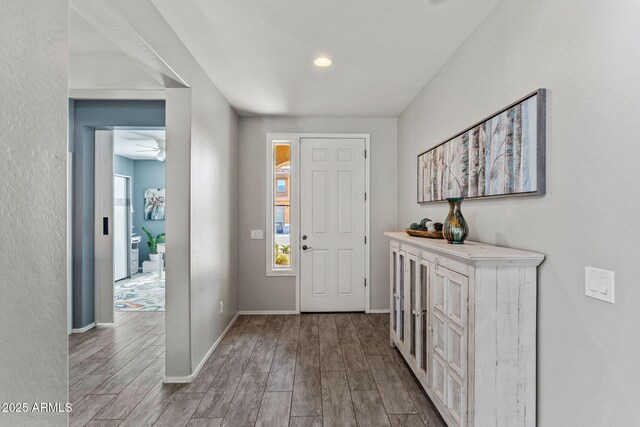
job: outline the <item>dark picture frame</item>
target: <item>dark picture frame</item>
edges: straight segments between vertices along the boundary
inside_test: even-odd
[[[538,89],[417,156],[417,203],[443,202],[450,197],[462,197],[470,199],[533,195],[542,196],[546,193],[545,163],[546,141],[546,89]]]

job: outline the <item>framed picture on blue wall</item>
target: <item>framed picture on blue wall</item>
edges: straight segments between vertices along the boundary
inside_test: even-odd
[[[145,196],[145,220],[165,220],[165,189],[163,188],[155,189],[153,188],[149,188],[145,190],[144,198]]]

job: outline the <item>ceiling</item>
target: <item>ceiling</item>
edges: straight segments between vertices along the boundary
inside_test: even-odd
[[[136,160],[156,160],[157,151],[140,151],[143,150],[149,150],[145,147],[158,148],[157,140],[165,141],[165,129],[116,129],[114,132],[114,154]]]
[[[152,0],[153,3],[233,107],[242,115],[351,116],[396,117],[491,11],[500,0],[213,0]],[[323,70],[311,64],[317,55],[326,55],[334,60],[334,65]]]
[[[69,51],[73,53],[76,52],[120,52],[121,50],[98,31],[88,22],[75,11],[74,9],[70,8],[69,21],[70,34],[69,41]]]

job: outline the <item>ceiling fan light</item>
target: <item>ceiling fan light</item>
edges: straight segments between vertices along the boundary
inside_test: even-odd
[[[160,150],[156,156],[156,158],[157,160],[162,162],[163,161],[166,159],[166,151],[164,150]]]

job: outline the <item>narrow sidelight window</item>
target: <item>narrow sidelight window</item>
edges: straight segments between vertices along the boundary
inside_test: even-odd
[[[297,210],[297,155],[296,134],[274,134],[266,133],[266,140],[267,146],[265,159],[266,163],[266,215],[264,241],[266,248],[266,276],[295,276],[297,268],[298,241]]]
[[[273,186],[273,221],[270,225],[272,228],[273,243],[272,248],[272,270],[290,270],[292,265],[291,224],[291,194],[290,190],[291,168],[291,147],[289,142],[277,143],[273,143],[273,170],[274,174],[272,178]]]

